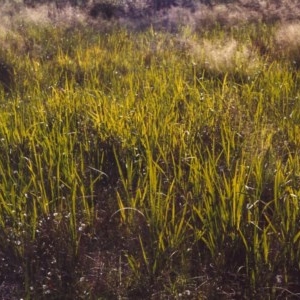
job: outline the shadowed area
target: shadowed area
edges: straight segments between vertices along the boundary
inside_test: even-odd
[[[0,84],[3,88],[5,92],[9,92],[13,87],[14,82],[13,73],[13,67],[4,61],[0,59]]]

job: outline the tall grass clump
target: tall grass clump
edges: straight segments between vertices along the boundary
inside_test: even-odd
[[[0,146],[2,155],[0,159],[0,229],[1,293],[7,298],[125,298],[134,299],[145,297],[150,299],[185,298],[253,298],[262,296],[266,299],[299,296],[299,171],[299,75],[296,67],[274,51],[278,38],[275,25],[252,24],[234,28],[223,28],[216,23],[210,33],[183,28],[175,35],[165,31],[156,31],[154,26],[136,33],[116,26],[104,31],[79,24],[75,26],[54,26],[50,23],[38,24],[24,21],[2,36],[0,42],[4,46],[0,56],[6,67],[0,68]],[[1,78],[1,73],[8,72],[11,78],[8,85]]]
[[[300,24],[296,22],[288,24],[285,23],[280,26],[277,30],[275,37],[275,42],[278,50],[281,55],[299,68],[300,61],[299,54],[300,35],[299,34]]]

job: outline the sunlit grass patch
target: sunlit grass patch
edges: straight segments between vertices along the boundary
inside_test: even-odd
[[[288,291],[298,279],[294,272],[298,270],[299,218],[299,98],[297,70],[280,56],[272,55],[272,38],[267,39],[267,28],[261,25],[225,30],[218,26],[209,34],[200,34],[187,29],[175,35],[152,28],[143,32],[133,32],[118,28],[105,32],[79,26],[75,28],[44,26],[26,23],[16,29],[18,40],[3,38],[3,58],[10,67],[14,83],[8,91],[2,88],[0,108],[0,147],[2,155],[0,159],[0,254],[24,282],[22,297],[61,297],[68,294],[74,297],[135,297],[159,295],[175,298],[184,295],[196,297],[218,297],[231,290],[249,298],[259,292],[271,295],[277,294],[276,285]],[[258,38],[267,49],[265,53],[258,49]],[[16,260],[22,269],[15,269]],[[0,275],[6,281],[4,270]]]

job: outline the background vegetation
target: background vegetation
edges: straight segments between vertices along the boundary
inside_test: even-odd
[[[0,294],[3,299],[234,299],[292,299],[300,296],[299,283],[300,226],[299,211],[300,184],[299,137],[300,104],[299,100],[300,26],[296,19],[284,23],[275,16],[270,23],[263,18],[253,21],[230,14],[226,7],[205,8],[210,14],[210,22],[198,10],[193,12],[184,8],[171,9],[164,14],[137,21],[128,18],[112,16],[110,20],[100,15],[93,18],[86,11],[68,7],[60,11],[50,7],[4,6],[0,35],[0,152]]]

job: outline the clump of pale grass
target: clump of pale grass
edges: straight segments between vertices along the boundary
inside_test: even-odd
[[[212,73],[222,74],[229,73],[235,74],[236,72],[242,73],[247,76],[251,75],[256,72],[262,65],[262,60],[253,48],[249,45],[239,42],[232,38],[221,38],[209,39],[205,38],[199,41],[189,40],[187,44],[192,60],[206,70]]]
[[[26,22],[32,22],[36,24],[51,24],[56,26],[60,26],[65,25],[69,26],[73,24],[78,24],[86,22],[86,16],[84,12],[78,8],[67,5],[61,9],[57,8],[55,4],[48,4],[46,5],[41,5],[34,8],[28,7],[24,8],[19,16],[19,18]]]
[[[278,53],[285,58],[296,64],[300,67],[300,51],[299,53],[300,45],[300,23],[293,23],[287,24],[283,23],[278,29],[276,33],[275,34],[275,48],[277,53]]]
[[[64,25],[64,24],[69,26],[73,24],[85,22],[87,16],[84,11],[70,5],[66,5],[60,9],[53,3],[38,5],[34,7],[30,7],[25,5],[21,2],[16,3],[12,1],[11,3],[6,2],[0,5],[0,11],[1,27],[6,28],[7,30],[21,23],[33,23],[37,25],[45,25],[49,24],[57,26]]]
[[[145,1],[141,0],[119,0],[109,1],[103,0],[91,1],[87,1],[85,5],[74,6],[65,1],[63,6],[58,8],[59,1],[46,1],[44,5],[35,4],[34,8],[24,5],[22,0],[15,0],[11,1],[4,1],[0,6],[0,14],[1,26],[9,24],[12,26],[18,21],[28,21],[40,24],[48,23],[55,26],[67,24],[72,26],[72,24],[84,23],[92,26],[99,25],[100,29],[103,25],[103,14],[99,13],[96,18],[91,17],[90,13],[94,5],[107,2],[112,4],[121,10],[113,16],[115,21],[119,22],[121,26],[137,29],[153,26],[157,29],[165,29],[173,31],[177,31],[183,26],[187,25],[191,27],[196,31],[210,28],[218,24],[229,27],[236,26],[249,22],[269,21],[280,20],[294,20],[298,18],[300,10],[300,6],[297,1],[291,0],[287,0],[280,2],[273,0],[263,0],[255,1],[249,0],[229,1],[225,3],[221,3],[216,0],[212,6],[201,3],[198,1],[177,1],[178,7],[172,6],[156,12],[153,6],[154,0]],[[82,1],[77,1],[78,5]],[[72,0],[70,3],[76,3]],[[114,21],[109,23],[113,25]]]
[[[24,26],[33,25],[43,27],[47,26],[56,27],[75,27],[81,24],[86,24],[86,20],[87,16],[84,11],[70,5],[66,5],[64,8],[60,9],[53,3],[38,5],[34,7],[25,6],[22,2],[15,2],[5,2],[0,5],[0,45],[1,49],[8,49],[12,47],[16,51],[27,51],[28,45],[27,37],[24,34]]]
[[[190,27],[194,27],[195,22],[195,18],[193,13],[188,8],[176,7],[171,7],[168,11],[167,13],[162,14],[157,18],[158,14],[154,19],[154,25],[159,28],[162,27],[174,32],[175,31],[188,24]]]
[[[203,60],[205,64],[207,64],[209,68],[214,69],[218,71],[230,70],[234,69],[238,67],[238,63],[243,63],[246,58],[246,61],[249,57],[248,49],[243,46],[239,49],[237,40],[232,39],[225,41],[219,41],[215,42],[210,40],[204,39],[202,43],[202,47],[201,54]]]
[[[166,12],[162,13],[156,13],[153,17],[153,23],[156,28],[165,28],[174,32],[183,27],[187,25],[191,28],[196,31],[202,31],[208,28],[214,27],[217,23],[226,26],[231,26],[242,23],[250,19],[255,18],[259,21],[259,17],[256,13],[255,16],[247,10],[243,10],[236,5],[230,5],[220,4],[212,7],[199,3],[201,4],[194,4],[194,7],[192,9],[188,7],[173,7],[169,8]]]
[[[256,8],[254,7],[246,8],[241,5],[238,3],[230,3],[228,4],[223,4],[215,5],[212,10],[212,14],[217,22],[223,25],[231,26],[250,21],[255,20],[259,21],[261,18],[261,11],[253,8]]]

